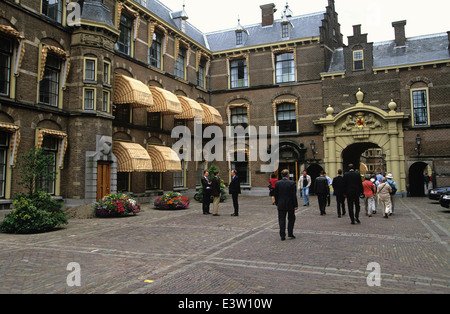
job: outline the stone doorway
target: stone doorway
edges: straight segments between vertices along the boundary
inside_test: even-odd
[[[405,167],[403,121],[410,117],[406,114],[394,111],[397,106],[393,100],[387,105],[391,111],[387,112],[377,107],[363,104],[364,95],[360,90],[356,95],[358,102],[355,106],[346,109],[335,115],[333,107],[329,106],[327,110],[327,117],[313,122],[323,127],[325,152],[324,161],[326,172],[333,175],[347,162],[353,159],[353,163],[359,164],[359,159],[362,153],[367,149],[373,147],[378,147],[382,149],[385,154],[386,172],[393,174],[394,178],[398,185],[398,194],[406,194],[406,176]]]

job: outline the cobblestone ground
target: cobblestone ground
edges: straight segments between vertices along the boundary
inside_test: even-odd
[[[298,209],[295,230],[296,239],[281,242],[278,234],[277,213],[269,197],[240,197],[240,217],[231,217],[232,201],[220,204],[219,217],[201,215],[201,204],[193,201],[189,209],[181,211],[157,211],[147,204],[138,216],[116,219],[71,220],[65,228],[49,233],[32,235],[18,235],[0,234],[0,293],[67,293],[74,294],[97,293],[132,293],[229,294],[366,293],[450,293],[449,241],[450,229],[449,211],[425,198],[396,199],[395,214],[386,220],[379,213],[370,218],[361,214],[361,224],[351,225],[348,216],[337,218],[334,199],[325,216],[319,216],[317,201],[313,196],[311,206]],[[81,286],[68,287],[67,281],[72,269],[67,270],[67,265],[72,262],[79,263],[81,271]],[[368,263],[377,262],[381,269],[381,286],[370,287],[366,280],[373,269],[367,270]]]

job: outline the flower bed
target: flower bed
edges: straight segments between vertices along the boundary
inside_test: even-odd
[[[188,198],[181,195],[180,193],[176,192],[172,192],[164,194],[160,197],[156,198],[154,202],[154,206],[158,209],[163,210],[173,210],[184,209],[188,208],[188,207],[190,203]]]
[[[128,195],[121,193],[117,193],[115,194],[111,194],[106,196],[101,200],[94,205],[96,216],[101,218],[118,217],[125,216],[129,214],[135,215],[140,212],[140,204]]]

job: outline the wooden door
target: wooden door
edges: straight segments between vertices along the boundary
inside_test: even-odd
[[[98,201],[108,194],[110,194],[111,188],[111,163],[107,162],[98,162],[97,171],[97,201]]]

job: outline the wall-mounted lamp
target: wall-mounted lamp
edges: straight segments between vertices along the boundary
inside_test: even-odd
[[[414,149],[417,151],[418,155],[419,157],[421,153],[421,147],[422,137],[421,139],[420,134],[418,134],[416,138],[416,143],[417,147]]]
[[[315,159],[315,155],[319,153],[315,150],[316,148],[316,144],[314,140],[312,140],[310,144],[311,149],[313,156],[314,161]]]

